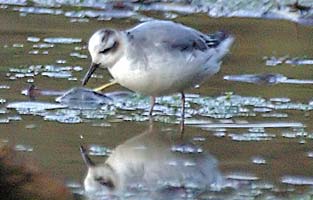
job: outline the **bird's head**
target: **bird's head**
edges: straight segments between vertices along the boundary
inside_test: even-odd
[[[101,29],[97,31],[91,36],[91,37],[88,44],[88,49],[91,56],[92,62],[89,69],[84,78],[82,84],[85,85],[88,81],[91,76],[97,68],[101,67],[102,68],[107,68],[114,65],[119,59],[121,57],[123,48],[122,47],[122,36],[121,32],[116,30],[110,29]]]
[[[90,193],[97,192],[105,193],[107,194],[112,193],[116,191],[118,186],[118,177],[114,170],[110,165],[105,163],[97,165],[92,161],[91,160],[87,154],[86,150],[81,146],[80,150],[84,161],[88,168],[88,171],[84,181],[84,187],[86,191]]]

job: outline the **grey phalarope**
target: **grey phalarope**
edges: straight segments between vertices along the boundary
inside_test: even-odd
[[[152,115],[152,113],[155,101],[155,97],[176,93],[181,93],[182,97],[182,118],[184,114],[185,103],[184,90],[199,84],[206,80],[220,70],[221,60],[227,53],[234,40],[232,36],[224,32],[218,32],[208,35],[186,26],[174,22],[168,21],[155,20],[146,22],[127,30],[121,31],[110,29],[103,29],[99,30],[93,34],[89,41],[88,48],[92,59],[92,63],[89,70],[83,79],[84,86],[97,68],[107,68],[114,79],[113,84],[117,83],[131,90],[142,94],[151,96],[151,106],[149,114]],[[101,86],[98,90],[102,90]]]

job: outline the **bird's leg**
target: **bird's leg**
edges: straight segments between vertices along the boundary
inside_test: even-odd
[[[97,92],[104,90],[104,89],[116,84],[117,84],[117,81],[113,80],[112,82],[105,84],[99,87],[92,89]]]
[[[184,92],[181,92],[181,96],[182,108],[181,116],[180,129],[181,134],[183,134],[184,130],[184,123],[185,109],[185,96]]]
[[[39,96],[37,89],[38,90],[34,84],[31,84],[28,89],[25,90],[27,91],[26,94],[28,97],[29,95],[30,100],[34,101],[37,99],[35,98]]]
[[[154,124],[153,119],[150,115],[149,120],[149,133],[152,133],[153,131]]]
[[[184,119],[185,109],[185,96],[184,92],[181,92],[181,97],[182,109],[181,118]]]
[[[153,111],[153,110],[155,103],[155,98],[156,97],[152,96],[150,98],[150,108],[149,115],[151,118]]]

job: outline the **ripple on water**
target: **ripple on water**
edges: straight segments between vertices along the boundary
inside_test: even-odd
[[[0,118],[0,124],[8,124],[10,121],[8,118]]]
[[[66,44],[81,43],[82,41],[82,39],[80,38],[74,38],[58,37],[52,37],[50,38],[44,38],[44,42],[55,44]]]
[[[10,109],[15,109],[18,111],[27,111],[31,113],[35,111],[41,111],[55,109],[65,108],[68,106],[64,105],[52,103],[42,102],[35,101],[37,102],[26,101],[24,102],[12,102],[8,104],[7,105],[6,107]]]
[[[294,65],[313,65],[313,59],[297,58],[291,58],[293,59],[288,59],[284,62],[287,64]]]
[[[43,114],[44,120],[54,121],[62,123],[72,124],[77,123],[81,123],[82,121],[82,120],[79,116],[81,112],[79,111],[81,110],[65,109],[61,109],[59,110],[47,112]]]
[[[265,57],[265,64],[268,66],[275,66],[283,64],[286,64],[294,66],[307,65],[313,65],[313,59],[307,58],[289,58],[288,56],[280,57],[275,57],[273,56],[269,58]]]
[[[263,165],[267,163],[265,159],[266,158],[264,158],[260,156],[253,156],[251,159],[252,163],[259,165]]]
[[[72,73],[68,71],[59,71],[57,72],[42,72],[41,75],[46,76],[50,78],[68,78],[72,77]]]
[[[133,11],[117,10],[108,10],[104,11],[94,10],[83,10],[81,11],[69,11],[65,13],[66,18],[67,17],[74,18],[82,18],[86,17],[91,18],[107,18],[112,19],[112,18],[116,19],[129,18],[139,15],[137,13]]]
[[[229,133],[228,136],[234,141],[242,142],[253,141],[266,141],[273,140],[271,139],[276,137],[276,135],[275,134],[261,133],[241,133],[243,134],[237,133]]]
[[[28,124],[24,127],[27,129],[32,129],[37,128],[37,125],[35,124]]]
[[[73,68],[70,66],[66,66],[50,65],[45,65],[43,68],[44,71],[55,72],[65,71],[69,71]]]
[[[300,103],[295,103],[289,102],[291,103],[277,104],[273,104],[272,107],[273,109],[278,110],[293,110],[308,111],[313,110],[313,105],[306,104]]]
[[[276,97],[274,98],[270,98],[269,101],[283,103],[287,103],[291,101],[291,99],[287,97]]]
[[[17,78],[29,77],[33,77],[38,75],[40,74],[44,76],[62,78],[68,78],[72,76],[71,71],[72,70],[79,70],[80,66],[73,66],[75,67],[70,66],[66,66],[48,65],[31,65],[27,67],[21,67],[9,68],[10,73],[7,73],[7,77],[8,76],[14,80]]]
[[[79,116],[71,115],[54,114],[46,114],[48,115],[44,115],[44,120],[52,121],[56,121],[62,123],[70,124],[81,123],[82,121],[82,120]]]
[[[32,14],[43,14],[58,15],[63,14],[63,11],[60,9],[47,8],[33,7],[14,7],[13,10],[16,11],[23,13]]]
[[[178,13],[187,14],[198,13],[198,12],[206,10],[205,13],[207,10],[207,9],[202,7],[202,8],[197,6],[187,5],[176,4],[164,3],[156,2],[152,4],[144,4],[140,6],[140,10],[147,11],[155,11],[170,12],[174,12]]]
[[[81,51],[87,49],[87,46],[75,46],[74,49],[76,51]]]
[[[10,80],[12,81],[18,79],[14,76],[10,76],[9,79]]]
[[[72,188],[81,188],[82,187],[81,183],[74,181],[67,181],[66,184],[67,187]]]
[[[39,54],[39,50],[32,50],[28,52],[28,54],[33,55],[38,55]]]
[[[174,19],[178,17],[178,14],[170,12],[165,12],[163,15],[165,19]]]
[[[286,184],[295,185],[313,185],[313,177],[300,176],[296,176],[286,175],[281,178],[281,182]]]
[[[71,57],[75,57],[83,59],[87,59],[89,57],[87,55],[78,53],[79,52],[74,52],[70,53],[70,55]]]
[[[0,89],[10,89],[10,86],[8,85],[0,85]]]
[[[93,144],[89,146],[89,155],[96,156],[109,156],[112,152],[112,150],[104,146],[100,145]]]
[[[82,71],[84,69],[80,66],[73,66],[73,70],[76,71]]]
[[[307,157],[312,158],[313,158],[313,151],[309,151],[308,153],[307,151]]]
[[[15,115],[11,116],[8,116],[8,120],[11,121],[21,121],[22,119],[23,118],[19,115]]]
[[[282,133],[282,136],[286,138],[302,138],[307,136],[308,134],[305,130],[304,128],[298,127],[300,128],[295,128],[291,131],[286,131]]]
[[[277,84],[283,82],[288,78],[281,74],[267,73],[263,73],[261,74],[248,74],[234,75],[230,75],[224,76],[224,80],[240,82],[248,83],[252,83],[260,85],[272,85]]]
[[[261,114],[262,117],[267,118],[288,118],[288,114],[286,113],[278,113],[274,112],[272,113],[265,113]]]
[[[16,43],[11,46],[14,48],[23,48],[24,46],[25,45],[20,43]]]
[[[238,123],[234,122],[230,123],[217,123],[199,124],[194,124],[193,126],[202,128],[207,130],[211,130],[213,128],[291,128],[296,127],[303,128],[304,126],[302,123],[298,122],[287,122],[289,121],[283,122],[274,122],[268,121],[270,122],[260,122],[248,123],[250,122],[242,123]]]
[[[29,42],[33,42],[36,43],[40,41],[40,39],[41,38],[37,37],[29,36],[31,37],[27,37],[27,41]]]
[[[34,43],[33,48],[45,49],[49,48],[53,48],[54,46],[54,44],[40,43],[39,44],[35,44]]]
[[[174,145],[171,147],[171,151],[175,152],[184,153],[188,153],[186,154],[193,153],[202,153],[203,151],[203,149],[193,144],[189,143],[185,143],[181,144]]]
[[[257,113],[267,113],[272,111],[272,109],[270,108],[264,108],[256,107],[252,109],[254,110],[253,111]]]
[[[8,113],[7,109],[5,108],[0,108],[0,114],[4,114]]]
[[[55,63],[60,64],[66,64],[68,62],[65,60],[59,59],[55,61],[57,62]]]
[[[206,138],[202,136],[195,136],[191,139],[194,141],[202,142],[206,141]]]
[[[84,119],[107,119],[109,115],[114,115],[115,113],[114,111],[110,112],[101,110],[97,110],[95,109],[99,106],[89,107],[88,105],[87,109],[88,108],[87,110],[83,110],[82,113],[82,117],[83,115]],[[85,105],[83,109],[86,109]],[[88,109],[93,109],[91,110]]]
[[[15,146],[15,150],[17,151],[28,152],[32,152],[33,151],[33,147],[29,145],[18,144]]]
[[[70,19],[70,22],[73,23],[85,23],[89,22],[89,19],[81,18],[74,18]]]
[[[256,176],[250,173],[238,172],[234,172],[232,173],[231,173],[225,176],[228,179],[243,181],[254,181],[259,180],[259,177]]]
[[[7,144],[9,141],[10,140],[6,139],[0,138],[0,147]]]
[[[209,130],[222,128],[225,129],[250,129],[244,133],[229,133],[228,136],[236,141],[254,141],[271,140],[275,135],[264,132],[264,128],[300,128],[297,132],[304,128],[303,124],[298,122],[282,121],[264,121],[254,122],[234,120],[224,120],[229,118],[233,118],[237,116],[247,116],[278,117],[276,108],[283,110],[293,108],[302,111],[310,110],[309,104],[294,103],[289,100],[279,99],[270,99],[270,101],[263,98],[255,97],[242,97],[238,95],[231,94],[215,97],[210,97],[188,94],[186,96],[186,119],[185,124],[201,128],[204,130]],[[57,98],[56,101],[64,105],[57,104],[56,109],[61,109],[69,106],[76,109],[83,110],[80,114],[81,119],[69,120],[73,121],[77,120],[81,122],[85,119],[103,119],[123,121],[144,121],[148,120],[148,111],[150,107],[149,98],[135,94],[122,92],[109,93],[103,94],[82,88],[78,90],[74,88],[67,92],[62,96]],[[170,123],[176,124],[180,122],[179,118],[181,110],[180,106],[181,102],[178,95],[157,98],[154,115],[155,120],[159,122]],[[68,74],[72,70],[82,70],[80,66],[33,65],[26,68],[11,68],[10,73],[22,74],[51,73],[63,77],[63,71],[69,79]],[[20,102],[24,105],[20,108],[16,108],[20,114],[34,114],[44,116],[35,110],[37,106],[31,107],[32,103]],[[65,121],[66,117],[47,117],[46,119]],[[208,116],[215,116],[216,119],[223,119],[218,121],[214,120],[202,120]],[[216,136],[223,137],[227,135],[225,131],[220,134],[217,133]],[[13,105],[9,105],[9,108]],[[296,132],[295,130],[290,132]],[[118,94],[123,93],[123,95]]]
[[[34,83],[34,79],[27,79],[27,83]]]
[[[101,122],[97,123],[93,123],[92,126],[99,127],[111,127],[112,126],[111,123],[105,122]]]

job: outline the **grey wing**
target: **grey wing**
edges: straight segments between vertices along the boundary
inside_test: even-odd
[[[191,28],[173,22],[165,21],[155,21],[144,23],[127,31],[128,38],[132,45],[132,46],[145,47],[145,49],[150,49],[152,52],[154,49],[163,50],[169,50],[174,51],[189,52],[197,50],[206,51],[209,47],[207,41],[209,37],[206,35]]]

